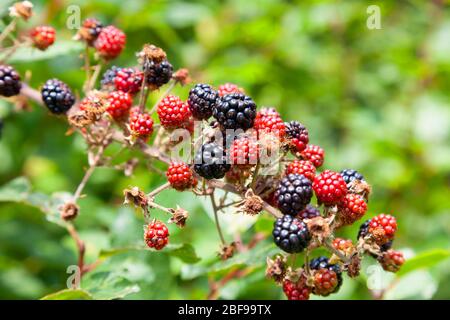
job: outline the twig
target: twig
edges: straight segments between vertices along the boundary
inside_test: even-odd
[[[73,201],[76,202],[81,195],[81,193],[83,190],[89,179],[95,170],[104,152],[105,148],[104,146],[101,146],[95,157],[93,162],[85,173],[85,174],[77,188],[75,192],[73,197]]]
[[[151,192],[146,196],[149,198],[153,198],[158,194],[164,190],[170,187],[170,183],[168,182],[160,186]]]
[[[78,234],[74,225],[70,223],[70,224],[67,225],[67,230],[72,238],[73,238],[76,244],[78,251],[78,266],[81,273],[81,277],[84,273],[84,261],[85,249],[85,245],[84,241],[82,241]]]
[[[250,188],[254,190],[257,180],[258,172],[259,174],[260,165],[260,161],[258,161],[253,174],[252,180],[250,186]]]
[[[12,32],[15,28],[17,23],[17,19],[16,17],[11,20],[11,21],[5,28],[1,33],[0,36],[0,44],[4,41],[11,31]]]
[[[89,87],[91,78],[90,65],[89,46],[87,43],[85,47],[84,60],[84,67],[86,74],[86,79],[83,87],[86,94],[89,90],[88,91]]]
[[[222,232],[219,221],[218,214],[217,206],[215,201],[214,194],[212,193],[209,195],[210,197],[213,209],[214,214],[215,222],[219,236],[223,246],[227,245],[226,244],[226,242],[222,233]]]
[[[94,67],[94,72],[89,82],[88,89],[87,87],[87,92],[91,91],[94,87],[98,77],[100,74],[102,67],[102,62],[101,62]]]

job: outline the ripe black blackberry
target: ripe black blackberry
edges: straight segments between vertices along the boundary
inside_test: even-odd
[[[75,98],[70,88],[63,82],[57,79],[51,79],[47,80],[41,90],[42,99],[44,103],[51,112],[55,114],[61,114],[66,112],[72,107],[75,102]]]
[[[19,94],[21,87],[21,80],[20,76],[16,70],[12,67],[8,65],[0,65],[0,96],[10,97]]]
[[[366,221],[360,226],[357,237],[358,240],[365,237],[368,233],[369,226],[371,221],[371,219],[370,219]],[[391,249],[393,244],[393,240],[391,240],[386,243],[380,246],[380,250],[381,252],[385,252],[390,249]],[[376,258],[377,257],[373,254],[372,254],[370,255]]]
[[[219,99],[216,107],[213,111],[213,116],[219,123],[223,129],[241,129],[246,130],[253,127],[255,116],[256,118],[256,103],[249,97],[240,93],[234,93],[223,96]]]
[[[212,115],[213,111],[217,104],[218,98],[219,97],[217,91],[213,89],[210,85],[206,84],[197,84],[189,91],[189,97],[187,102],[192,113],[195,118],[201,120],[205,120],[209,119]]]
[[[102,78],[101,83],[102,88],[114,88],[115,82],[115,78],[117,74],[122,68],[120,68],[116,66],[112,66],[112,67],[105,71]]]
[[[354,180],[356,180],[355,179],[364,181],[364,176],[355,170],[351,169],[345,169],[340,172],[340,173],[344,180],[346,184],[348,184]]]
[[[206,179],[219,179],[224,177],[227,171],[229,171],[231,167],[228,160],[223,148],[217,144],[212,142],[204,144],[198,151],[194,159],[194,168],[195,172]]]
[[[153,89],[157,89],[163,85],[169,82],[172,76],[173,72],[173,66],[166,59],[159,63],[150,60],[145,63],[144,68],[144,72],[146,77],[146,81],[149,86]]]
[[[282,218],[278,218],[275,222],[273,232],[272,232],[275,244],[284,251],[288,253],[296,253],[301,252],[308,246],[311,236],[308,229],[306,224],[302,221],[298,219],[288,215],[284,215]]]
[[[313,195],[312,182],[303,175],[297,174],[289,174],[281,180],[279,184],[275,193],[275,198],[278,204],[279,209],[285,214],[291,215],[295,216],[308,205]]]
[[[343,279],[342,276],[342,271],[339,265],[337,264],[333,264],[329,263],[329,259],[327,257],[323,256],[319,256],[318,258],[315,258],[310,261],[310,269],[314,270],[318,270],[322,268],[325,268],[335,272],[337,276],[338,282],[338,284],[335,289],[332,293],[336,293],[338,291],[342,284]]]
[[[297,121],[291,121],[285,123],[285,129],[286,135],[289,139],[291,142],[293,147],[296,152],[302,152],[306,147],[309,141],[309,136],[307,128],[304,125]]]

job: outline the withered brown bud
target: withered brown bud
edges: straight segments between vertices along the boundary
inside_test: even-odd
[[[278,284],[282,283],[286,275],[288,268],[287,262],[287,258],[286,257],[281,255],[277,255],[272,261],[268,256],[266,261],[267,265],[265,274],[267,278],[272,279]]]
[[[164,50],[154,45],[146,44],[145,44],[142,49],[137,55],[139,64],[144,65],[146,61],[152,61],[156,63],[160,63],[167,58],[167,56]]]
[[[74,38],[76,40],[82,40],[86,42],[87,44],[92,46],[94,41],[96,40],[101,31],[103,27],[102,23],[96,19],[92,18],[91,18],[84,20],[82,25],[78,31]]]
[[[177,207],[172,214],[171,218],[169,219],[169,223],[174,223],[181,228],[185,226],[186,221],[188,217],[189,216],[188,211],[184,210],[183,208]]]
[[[350,261],[347,266],[347,273],[349,277],[353,278],[359,276],[361,267],[361,258],[356,254],[351,257]]]
[[[29,19],[33,14],[33,4],[29,1],[21,1],[23,2],[18,2],[9,7],[9,15],[12,17],[18,17],[24,19],[25,21]]]
[[[184,68],[178,70],[174,73],[173,78],[174,78],[176,82],[180,83],[181,85],[185,85],[191,82],[192,80],[190,77],[188,69]]]
[[[371,187],[367,182],[362,180],[354,179],[349,185],[349,191],[352,193],[358,194],[362,196],[367,201],[372,189],[371,188]]]
[[[312,237],[318,239],[320,243],[323,239],[329,238],[331,236],[331,232],[327,219],[319,216],[314,218],[305,220],[306,223],[308,227],[308,229]]]
[[[264,204],[263,200],[258,196],[254,194],[253,190],[249,189],[246,193],[245,195],[245,199],[239,204],[239,209],[238,211],[251,215],[255,215],[261,212],[264,208],[263,204]]]
[[[61,207],[60,212],[61,218],[66,221],[70,221],[75,219],[78,215],[79,210],[79,206],[72,202],[67,202]]]
[[[226,260],[232,257],[233,257],[235,250],[236,252],[236,247],[237,247],[235,242],[233,242],[228,245],[223,245],[218,253],[218,255],[222,260]]]
[[[137,187],[134,187],[130,189],[125,189],[123,193],[124,193],[125,201],[124,199],[124,204],[132,204],[136,207],[140,207],[146,211],[147,209],[148,203],[148,199],[145,193],[142,191]]]
[[[79,110],[72,113],[68,116],[68,120],[70,124],[71,125],[75,127],[80,128],[88,126],[94,123],[95,121],[95,115],[85,111]]]

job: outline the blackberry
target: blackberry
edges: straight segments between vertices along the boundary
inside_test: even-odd
[[[357,171],[352,169],[345,169],[341,171],[340,172],[340,173],[344,180],[346,184],[348,184],[354,180],[356,180],[355,179],[364,181],[364,176]]]
[[[311,236],[308,229],[306,224],[302,221],[289,215],[285,215],[281,218],[278,218],[275,222],[273,232],[272,232],[275,244],[284,251],[288,253],[296,253],[301,252],[308,246]]]
[[[305,209],[300,212],[296,215],[296,218],[303,220],[306,219],[311,219],[320,216],[320,210],[316,207],[312,205],[308,204]]]
[[[0,96],[10,97],[19,94],[21,87],[21,80],[20,76],[16,70],[12,67],[8,65],[0,65]]]
[[[173,66],[166,59],[159,63],[155,63],[157,62],[150,60],[145,63],[144,68],[144,72],[146,77],[146,81],[149,86],[153,89],[157,89],[163,85],[169,82],[172,76],[173,72]]]
[[[279,184],[275,193],[275,198],[278,204],[279,209],[285,214],[292,215],[294,216],[304,209],[311,199],[313,194],[312,184],[310,180],[303,175],[295,174],[289,174],[281,180]]]
[[[223,96],[219,99],[216,107],[213,111],[213,115],[223,129],[241,129],[246,130],[253,127],[256,114],[256,103],[249,97],[240,93],[234,93]]]
[[[218,95],[217,91],[213,89],[210,85],[206,84],[196,84],[189,92],[188,104],[192,114],[193,114],[194,118],[201,120],[205,119],[206,120],[212,116],[213,110],[216,107],[218,99]]]
[[[369,219],[366,221],[360,226],[357,237],[358,240],[365,237],[368,233],[369,227],[371,220],[372,219]],[[393,244],[393,240],[391,240],[386,243],[380,246],[380,250],[381,252],[385,252],[391,248]],[[375,255],[371,254],[371,255],[375,257]]]
[[[318,270],[324,268],[335,272],[337,276],[338,283],[336,287],[332,293],[336,293],[338,291],[342,284],[343,279],[342,276],[342,271],[339,265],[337,264],[333,264],[329,263],[329,259],[327,257],[323,256],[319,256],[318,258],[315,258],[310,261],[310,269],[314,270]]]
[[[116,77],[118,72],[122,70],[123,69],[116,66],[112,66],[112,67],[105,71],[102,78],[101,82],[101,86],[104,88],[106,88],[110,86],[113,87],[115,83],[115,77]]]
[[[47,80],[41,90],[42,99],[47,107],[52,113],[57,114],[61,114],[66,112],[72,107],[75,102],[75,98],[71,90],[68,85],[61,81],[57,79],[51,79]]]
[[[195,172],[206,179],[219,179],[224,177],[227,171],[229,171],[231,167],[228,160],[223,148],[215,143],[205,143],[197,153],[194,160],[194,168]]]
[[[309,141],[309,136],[308,131],[304,125],[297,121],[291,121],[285,123],[285,131],[287,136],[290,140],[295,151],[298,152],[302,152],[306,147]]]

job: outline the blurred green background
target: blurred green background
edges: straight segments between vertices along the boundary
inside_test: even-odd
[[[37,88],[49,77],[60,78],[79,92],[84,79],[79,45],[70,40],[77,30],[66,29],[66,18],[79,6],[82,18],[97,17],[106,24],[115,24],[127,33],[127,50],[113,63],[120,66],[135,66],[135,53],[146,43],[152,43],[165,49],[174,68],[188,67],[195,81],[218,85],[227,81],[240,84],[259,106],[275,106],[285,119],[296,119],[308,126],[311,142],[326,149],[325,169],[355,168],[374,186],[367,217],[383,212],[393,214],[398,218],[399,229],[394,246],[410,258],[404,271],[397,276],[385,273],[374,267],[375,260],[366,257],[361,278],[345,279],[343,289],[329,299],[369,299],[373,297],[367,285],[386,289],[384,299],[450,299],[450,293],[450,13],[448,1],[328,1],[232,0],[228,1],[66,0],[34,1],[36,14],[27,24],[20,23],[21,31],[38,24],[49,24],[57,28],[57,45],[45,54],[19,52],[9,61],[23,74],[30,69],[32,86]],[[22,175],[30,182],[32,189],[23,178],[0,189],[0,298],[35,299],[66,288],[66,267],[76,263],[76,249],[65,229],[53,223],[51,209],[46,207],[47,217],[37,207],[48,206],[64,192],[73,192],[86,169],[85,146],[79,135],[65,136],[68,124],[36,106],[31,112],[16,112],[12,104],[0,100],[0,116],[5,123],[0,143],[0,186]],[[179,204],[190,211],[191,216],[184,231],[171,226],[171,244],[191,243],[200,261],[187,245],[163,254],[131,250],[105,259],[102,265],[83,279],[80,297],[146,299],[200,299],[208,297],[210,282],[236,269],[245,269],[248,275],[230,281],[218,291],[218,298],[285,299],[282,290],[264,277],[265,256],[279,252],[270,241],[263,241],[252,250],[223,263],[216,258],[219,240],[206,203],[190,194],[166,191],[157,200],[171,207]],[[132,177],[127,178],[118,170],[98,168],[85,190],[88,196],[80,200],[81,214],[75,223],[87,245],[87,261],[91,262],[108,250],[141,243],[143,219],[139,213],[122,205],[122,190],[132,184],[148,191],[164,182],[164,178],[141,165]],[[230,214],[222,217],[227,240],[232,241],[237,230],[245,243],[255,232],[270,233],[272,220],[265,214],[256,221]],[[366,25],[368,6],[373,4],[381,7],[381,30],[369,30]],[[358,225],[341,230],[339,236],[355,239]],[[174,90],[185,100],[188,91],[187,87]],[[0,8],[3,18],[10,1],[2,1]],[[163,213],[155,212],[156,217],[167,219]],[[158,94],[153,94],[151,103],[157,100]]]

